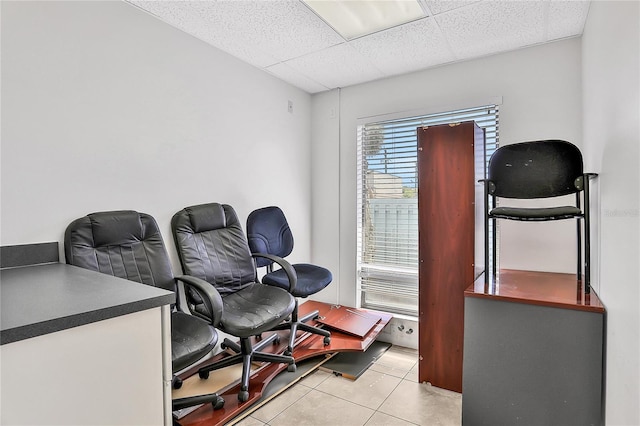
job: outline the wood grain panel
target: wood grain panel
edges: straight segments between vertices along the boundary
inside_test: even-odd
[[[453,125],[446,125],[418,128],[418,156],[419,192],[418,196],[419,220],[419,381],[458,392],[462,392],[462,376],[464,313],[464,290],[474,281],[476,164],[474,153],[474,145],[477,126],[472,121]]]
[[[280,373],[286,374],[287,364],[264,364],[253,372],[249,384],[249,399],[243,403],[238,401],[237,395],[239,391],[239,375],[235,381],[222,388],[219,393],[225,400],[224,408],[214,411],[209,403],[179,420],[179,424],[183,426],[209,426],[224,425],[257,402],[263,394],[268,384]],[[390,314],[374,311],[352,308],[348,308],[353,311],[365,313],[375,312],[381,319],[370,332],[361,338],[338,332],[332,332],[330,345],[324,346],[322,336],[305,333],[299,333],[294,347],[293,356],[297,362],[310,358],[337,352],[350,351],[365,351],[373,342],[392,317]],[[299,306],[299,313],[301,317],[317,309],[322,317],[339,306],[309,300]],[[288,331],[280,331],[280,343],[264,349],[265,352],[282,353],[286,348]],[[184,380],[197,373],[198,368],[192,368],[179,376]],[[228,355],[223,353],[213,358],[209,363]],[[309,324],[319,326],[315,321],[310,321]],[[209,377],[215,377],[215,369]]]
[[[603,313],[605,309],[597,294],[592,289],[590,293],[585,294],[584,289],[574,274],[513,270],[502,270],[498,271],[496,278],[486,285],[483,277],[478,279],[465,292],[465,297],[479,297],[528,304]]]

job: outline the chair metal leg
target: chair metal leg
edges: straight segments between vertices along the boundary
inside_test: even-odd
[[[484,216],[484,267],[485,281],[485,285],[488,285],[490,281],[489,274],[489,202],[488,191],[487,187],[488,183],[485,181]]]
[[[581,241],[582,229],[581,217],[577,217],[576,227],[577,229],[577,269],[576,276],[577,274],[577,279],[580,284],[584,282],[582,274],[582,245]],[[576,206],[579,210],[580,206],[580,195],[579,191],[576,195]]]
[[[493,281],[495,282],[497,274],[497,228],[496,223],[497,225],[497,221],[495,218],[491,220],[493,224],[492,233],[492,265],[491,269],[492,277]]]
[[[584,280],[585,294],[590,294],[590,271],[591,273],[590,262],[591,259],[590,254],[590,203],[589,180],[589,176],[585,176],[584,191],[584,206],[583,210],[584,216],[585,251],[585,278]]]

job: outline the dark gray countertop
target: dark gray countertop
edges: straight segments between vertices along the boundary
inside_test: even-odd
[[[6,344],[111,318],[173,303],[175,299],[174,293],[161,289],[69,265],[57,263],[0,270],[0,344]]]

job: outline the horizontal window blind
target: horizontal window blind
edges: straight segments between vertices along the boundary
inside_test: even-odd
[[[358,126],[357,198],[358,206],[357,237],[358,263],[358,288],[361,306],[388,312],[417,316],[418,304],[418,215],[417,136],[416,131],[418,127],[469,121],[474,121],[486,131],[487,159],[495,150],[498,143],[498,108],[495,104],[481,107],[369,123]]]

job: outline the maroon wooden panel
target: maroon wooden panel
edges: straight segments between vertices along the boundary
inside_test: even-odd
[[[336,309],[332,309],[326,314],[317,319],[318,322],[325,325],[328,329],[341,332],[362,338],[371,331],[372,328],[380,321],[381,317],[367,312],[361,311],[351,308],[341,306]]]
[[[585,294],[583,287],[574,274],[512,270],[499,270],[496,279],[487,285],[485,285],[483,276],[478,279],[465,291],[465,297],[475,297],[488,298],[520,303],[548,306],[569,309],[603,313],[605,309],[597,294],[592,290],[590,294]]]
[[[287,364],[265,364],[253,373],[250,380],[249,393],[249,399],[244,403],[239,402],[237,396],[240,387],[239,380],[218,393],[226,400],[223,409],[213,410],[209,403],[203,406],[178,421],[181,426],[211,426],[224,425],[259,400],[270,381],[282,372],[286,375]],[[370,346],[392,317],[388,313],[352,308],[348,309],[362,313],[373,313],[381,318],[374,328],[362,338],[338,332],[331,331],[331,344],[326,346],[323,343],[323,336],[314,335],[306,333],[299,333],[294,348],[293,356],[298,361],[330,353],[348,351],[364,351]],[[299,313],[301,317],[310,312],[318,309],[320,316],[325,316],[340,306],[323,303],[310,300],[299,306]],[[281,353],[287,348],[287,331],[278,332],[281,336],[280,343],[264,350],[274,353]],[[194,368],[179,376],[183,379],[197,373],[198,368]],[[223,353],[213,358],[211,362],[228,355]],[[309,324],[320,325],[314,321],[310,321]],[[209,374],[215,374],[215,370]]]
[[[474,280],[476,171],[475,141],[478,129],[474,122],[418,128],[419,240],[419,381],[458,392],[462,392],[462,374],[464,314],[464,291]],[[484,144],[483,138],[477,143]]]

